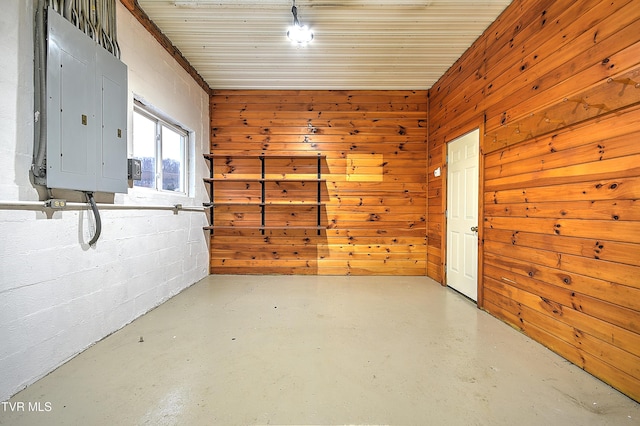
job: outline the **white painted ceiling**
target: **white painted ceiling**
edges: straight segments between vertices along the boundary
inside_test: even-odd
[[[314,29],[315,39],[305,47],[294,46],[286,37],[287,28],[293,23],[292,1],[282,0],[137,0],[140,6],[180,51],[213,89],[382,90],[422,90],[430,88],[499,15],[511,1],[507,0],[296,0],[299,20]]]

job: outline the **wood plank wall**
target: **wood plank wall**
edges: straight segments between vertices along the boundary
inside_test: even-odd
[[[480,306],[640,402],[640,2],[633,0],[594,1],[555,0],[515,0],[429,92],[429,275],[437,280],[444,280],[444,178],[433,178],[433,169],[444,166],[443,151],[447,142],[478,126],[483,132],[480,209],[484,216],[480,232]]]
[[[256,175],[256,161],[238,159],[244,155],[285,155],[298,156],[322,154],[327,157],[322,160],[322,199],[321,224],[325,229],[318,235],[313,226],[313,213],[300,211],[300,207],[282,206],[268,213],[271,223],[287,223],[293,227],[309,225],[309,230],[292,229],[282,230],[216,229],[211,238],[211,273],[358,275],[426,275],[426,145],[427,91],[258,91],[213,90],[211,98],[211,153],[229,157],[214,160],[214,170],[231,178],[243,174]],[[258,224],[258,213],[253,205],[244,208],[249,210],[238,213],[228,206],[219,206],[213,221],[219,225],[237,225]],[[300,160],[294,164],[286,160],[268,161],[268,173],[313,173],[313,165]],[[259,196],[255,188],[241,186],[234,192],[217,185],[213,187],[216,200],[234,200]],[[285,188],[271,182],[270,194],[277,197],[285,191],[291,199],[312,201],[313,195],[299,185]]]

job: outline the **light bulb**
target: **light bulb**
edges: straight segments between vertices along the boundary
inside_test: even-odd
[[[308,26],[304,25],[294,25],[288,28],[287,37],[293,42],[299,45],[304,45],[312,41],[314,36],[313,32]]]

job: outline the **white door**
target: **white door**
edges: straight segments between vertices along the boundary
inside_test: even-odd
[[[479,130],[477,129],[449,143],[447,149],[448,156],[447,179],[447,258],[446,277],[447,285],[477,302],[478,213],[479,147]]]

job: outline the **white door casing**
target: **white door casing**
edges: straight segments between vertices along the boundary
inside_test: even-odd
[[[448,164],[447,171],[447,216],[446,279],[447,285],[477,302],[478,268],[477,262],[478,256],[478,218],[479,166],[479,128],[456,139],[448,144],[447,149]]]

